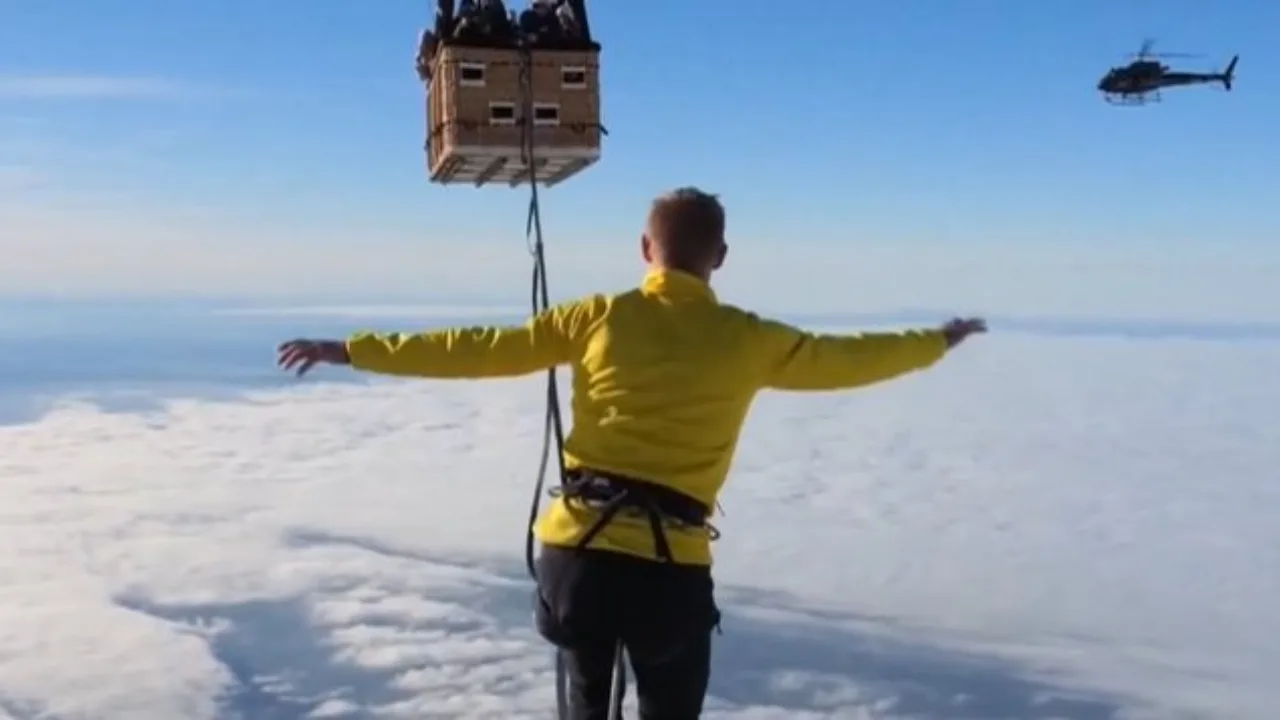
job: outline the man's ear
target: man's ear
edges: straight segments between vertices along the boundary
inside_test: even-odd
[[[718,252],[716,260],[713,266],[714,269],[720,269],[726,259],[728,251],[728,247],[726,243],[721,243]]]
[[[653,255],[652,244],[647,234],[642,234],[641,241],[641,245],[642,257],[646,263],[653,263]]]

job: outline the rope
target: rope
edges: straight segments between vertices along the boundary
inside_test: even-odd
[[[534,101],[532,51],[523,43],[520,48],[520,83],[523,109],[522,128],[522,159],[528,171],[530,194],[526,224],[526,241],[533,259],[531,291],[531,304],[534,315],[549,309],[550,304],[538,189],[535,134],[532,121]],[[560,484],[563,488],[565,478],[563,421],[561,416],[556,367],[547,371],[546,412],[540,462],[530,509],[525,551],[527,569],[532,579],[537,583],[534,528],[539,512],[541,499],[545,486],[553,439],[558,465]],[[624,648],[620,639],[616,646],[611,686],[609,720],[621,720],[626,678]],[[567,678],[563,652],[557,649],[555,659],[557,713],[561,720],[568,719]]]

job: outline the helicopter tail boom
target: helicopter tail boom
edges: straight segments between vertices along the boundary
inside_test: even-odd
[[[1221,81],[1227,91],[1233,90],[1232,89],[1234,77],[1234,73],[1239,57],[1237,54],[1231,60],[1221,75]]]

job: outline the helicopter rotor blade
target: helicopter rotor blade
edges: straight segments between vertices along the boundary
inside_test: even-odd
[[[1124,57],[1139,59],[1150,58],[1154,59],[1159,58],[1181,59],[1196,58],[1202,58],[1205,56],[1201,53],[1180,53],[1173,52],[1169,53],[1148,53],[1144,54],[1136,53],[1130,53]]]

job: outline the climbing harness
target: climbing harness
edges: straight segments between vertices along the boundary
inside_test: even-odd
[[[611,473],[576,469],[566,474],[566,480],[559,488],[551,489],[550,494],[593,508],[598,512],[597,518],[588,528],[578,543],[578,549],[585,549],[601,530],[623,511],[634,512],[647,520],[653,535],[656,557],[663,562],[675,562],[664,526],[687,528],[704,528],[714,540],[719,532],[707,521],[711,511],[706,506],[684,494],[663,486]]]
[[[520,48],[519,76],[523,113],[521,121],[522,161],[528,172],[530,194],[526,224],[526,241],[533,259],[531,290],[531,305],[534,316],[550,309],[550,301],[538,189],[538,163],[533,122],[534,106],[532,50],[522,41]],[[545,425],[539,467],[530,509],[526,542],[526,565],[531,578],[537,583],[534,529],[550,463],[550,455],[554,444],[561,489],[566,485],[567,476],[564,461],[564,429],[561,411],[556,367],[547,370]],[[610,697],[610,720],[621,720],[626,681],[626,668],[623,644],[620,640],[616,646]],[[567,677],[563,653],[557,648],[555,656],[556,702],[558,717],[564,720],[568,719]]]

